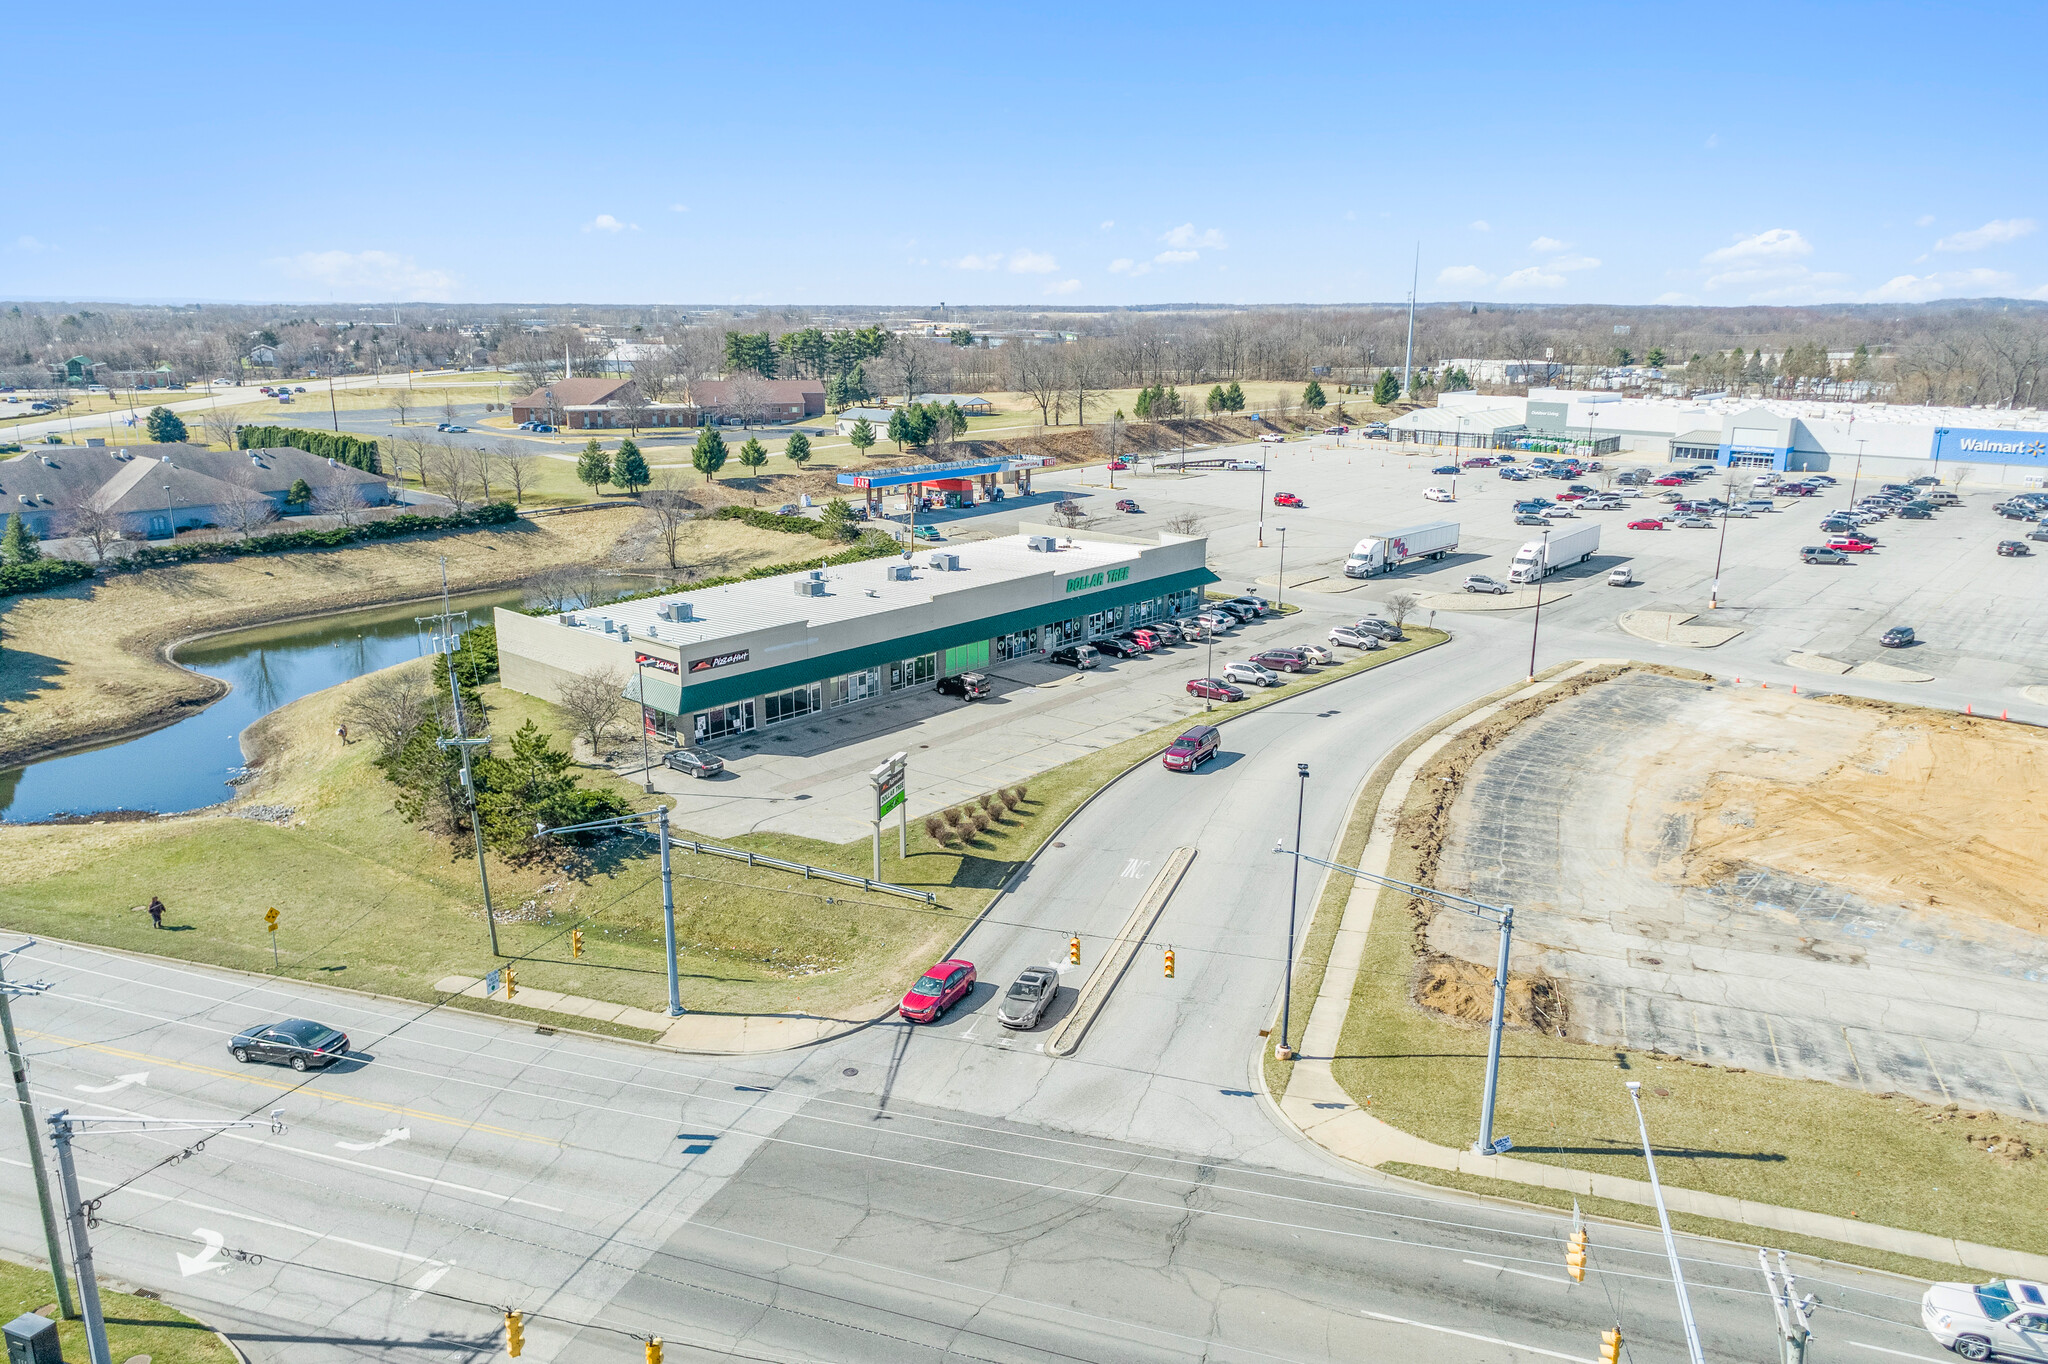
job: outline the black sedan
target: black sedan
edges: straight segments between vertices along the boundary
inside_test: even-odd
[[[1457,475],[1461,470],[1456,465],[1443,465],[1434,467],[1431,472],[1435,475]]]
[[[1887,629],[1881,636],[1879,642],[1882,647],[1898,648],[1913,646],[1917,641],[1913,627],[1898,626]]]
[[[698,778],[710,778],[719,775],[724,769],[723,760],[716,755],[702,749],[684,748],[669,752],[663,759],[666,766]]]
[[[2004,557],[2024,557],[2031,554],[2029,547],[2022,541],[2007,540],[1998,542],[1996,548],[1997,554]]]
[[[324,1024],[302,1019],[288,1020],[250,1028],[235,1036],[227,1046],[236,1061],[244,1063],[265,1062],[289,1064],[296,1072],[325,1067],[345,1057],[349,1047],[349,1039],[345,1034]]]
[[[1089,641],[1098,652],[1119,658],[1143,657],[1145,651],[1141,646],[1114,636],[1107,636]]]

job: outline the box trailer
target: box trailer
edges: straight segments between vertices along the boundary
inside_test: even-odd
[[[1363,578],[1375,573],[1385,573],[1417,559],[1440,559],[1457,550],[1460,526],[1454,522],[1433,522],[1402,529],[1375,532],[1357,542],[1344,567],[1346,577]]]
[[[1588,561],[1599,548],[1600,527],[1597,523],[1552,533],[1544,539],[1525,542],[1516,555],[1508,576],[1510,583],[1527,584],[1539,581],[1558,569]]]

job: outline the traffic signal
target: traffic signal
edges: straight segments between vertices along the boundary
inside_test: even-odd
[[[571,941],[572,949],[572,957],[580,959],[583,953],[583,933],[581,929],[573,929]]]
[[[509,1310],[505,1313],[506,1347],[509,1356],[516,1357],[521,1354],[523,1347],[523,1313],[516,1310]]]
[[[509,963],[504,969],[505,996],[508,1001],[516,995],[516,985],[515,968]]]
[[[1602,1333],[1600,1357],[1601,1364],[1619,1364],[1622,1346],[1622,1335],[1618,1325]]]
[[[1173,949],[1169,947],[1164,950],[1164,977],[1169,980],[1175,977],[1175,954]]]
[[[277,931],[279,917],[279,911],[273,907],[268,909],[264,917],[268,931],[273,933]]]
[[[1587,1262],[1587,1231],[1583,1228],[1577,1228],[1571,1234],[1565,1259],[1568,1274],[1574,1282],[1583,1282],[1585,1277],[1585,1269]]]
[[[645,1358],[646,1364],[662,1364],[663,1358],[663,1342],[658,1336],[647,1340],[645,1347]]]
[[[1078,965],[1081,959],[1081,942],[1078,935],[1072,935],[1069,942],[1069,963]]]

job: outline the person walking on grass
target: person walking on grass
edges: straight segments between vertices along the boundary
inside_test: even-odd
[[[147,908],[153,923],[153,928],[162,929],[163,925],[162,919],[165,912],[165,907],[159,897],[153,896]]]

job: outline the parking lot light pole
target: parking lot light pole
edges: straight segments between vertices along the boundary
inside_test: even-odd
[[[1264,549],[1264,512],[1267,505],[1265,489],[1266,481],[1266,461],[1262,454],[1259,461],[1261,474],[1260,483],[1258,521],[1258,548]]]
[[[1285,526],[1277,527],[1280,538],[1279,564],[1276,582],[1275,615],[1283,614],[1284,596],[1285,538],[1287,531]]]
[[[1305,803],[1305,791],[1309,770],[1307,763],[1297,763],[1298,783],[1297,830],[1291,876],[1287,947],[1283,988],[1281,1036],[1275,1047],[1275,1059],[1290,1060],[1296,1055],[1290,1045],[1292,973],[1295,951],[1299,875],[1301,856],[1300,851]]]
[[[1537,595],[1532,623],[1531,647],[1527,681],[1534,682],[1536,674],[1536,656],[1538,635],[1540,627],[1540,616],[1543,597],[1543,577],[1539,577],[1537,583]],[[1547,573],[1548,565],[1547,546],[1550,527],[1543,529],[1543,566]]]

